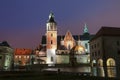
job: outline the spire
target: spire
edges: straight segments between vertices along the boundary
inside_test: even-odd
[[[88,29],[86,24],[85,22],[84,29],[84,33],[88,33]]]
[[[49,15],[49,20],[51,17],[54,18],[54,15],[52,11],[51,11]]]
[[[77,45],[81,45],[80,36],[78,34],[78,38]]]
[[[54,19],[54,15],[52,11],[51,11],[49,15],[49,19],[48,22],[52,22],[56,23]]]

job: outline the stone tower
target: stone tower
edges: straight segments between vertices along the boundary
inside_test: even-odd
[[[54,14],[51,12],[49,16],[49,18],[46,24],[46,39],[47,43],[46,41],[47,51],[47,64],[55,64],[56,62],[56,56],[57,42],[57,27],[56,26],[57,24],[54,19]]]

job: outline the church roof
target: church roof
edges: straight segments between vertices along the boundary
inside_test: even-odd
[[[51,12],[49,16],[49,18],[47,22],[51,22],[56,23],[54,19],[54,14]]]
[[[53,17],[51,17],[48,21],[48,22],[52,22],[56,23]]]
[[[30,49],[18,48],[17,47],[14,51],[14,54],[17,55],[30,55],[32,52],[32,50]]]
[[[0,46],[5,46],[10,47],[10,46],[7,41],[2,41],[4,42],[0,42]]]

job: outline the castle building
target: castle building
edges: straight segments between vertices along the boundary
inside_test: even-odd
[[[46,24],[46,35],[44,35],[42,36],[41,45],[43,48],[36,49],[39,51],[39,56],[41,57],[38,57],[42,60],[43,60],[48,64],[69,64],[71,60],[70,59],[70,53],[74,53],[75,55],[76,60],[74,60],[78,63],[89,63],[89,57],[90,53],[89,40],[95,35],[90,35],[90,32],[89,34],[87,26],[85,23],[83,34],[81,35],[71,35],[73,34],[69,31],[67,31],[65,35],[58,35],[57,32],[58,31],[57,28],[57,24],[54,18],[54,14],[52,13],[50,13],[49,18]],[[40,53],[44,53],[44,57],[43,55],[42,57],[43,54],[40,54]],[[45,50],[47,51],[44,51]],[[86,60],[88,61],[85,61]]]
[[[30,65],[31,61],[32,54],[32,50],[30,49],[20,48],[16,48],[14,52],[14,66],[21,66]]]
[[[115,77],[115,76],[119,77],[120,73],[119,70],[120,72],[120,28],[112,27],[102,27],[90,41],[90,45],[91,57],[90,55],[91,59],[90,57],[92,65],[92,66],[103,67],[104,67],[104,76],[109,77]]]
[[[13,48],[11,48],[9,44],[5,41],[1,42],[0,43],[0,70],[4,70],[9,71],[13,68],[13,55],[14,51],[13,53]]]

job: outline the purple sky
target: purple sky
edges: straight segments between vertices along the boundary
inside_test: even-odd
[[[48,16],[51,10],[54,14],[55,15],[55,19],[58,24],[58,34],[65,34],[67,30],[70,30],[72,34],[79,34],[79,35],[83,33],[83,29],[84,23],[87,23],[88,27],[90,33],[94,34],[101,28],[99,27],[103,26],[120,27],[120,0],[0,0],[0,41],[6,40],[13,48],[29,48],[33,49],[40,44],[41,40],[41,36],[45,34],[46,24],[47,19],[48,21]]]

